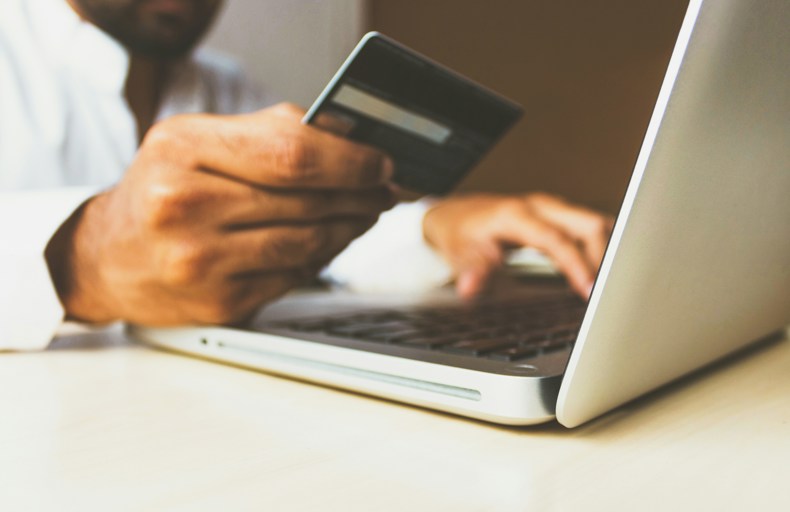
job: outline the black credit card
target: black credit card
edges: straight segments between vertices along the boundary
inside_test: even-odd
[[[365,35],[304,117],[303,122],[341,134],[353,140],[376,147],[389,154],[395,161],[394,183],[412,191],[439,195],[449,192],[522,115],[522,108],[517,104],[376,32]]]

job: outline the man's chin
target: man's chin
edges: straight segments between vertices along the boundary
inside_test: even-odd
[[[166,61],[182,58],[190,53],[213,21],[221,2],[186,0],[116,0],[112,3],[105,0],[68,0],[80,14],[124,45],[131,53],[149,59]]]
[[[166,24],[162,24],[151,28],[141,33],[120,36],[116,38],[134,55],[154,60],[174,60],[182,58],[190,54],[199,41],[201,34],[187,33],[180,27]]]
[[[139,13],[143,16],[157,16],[164,15],[188,21],[193,20],[198,13],[194,2],[186,0],[148,0],[140,4]]]
[[[194,44],[186,45],[170,44],[167,42],[146,42],[141,44],[123,43],[132,55],[155,61],[174,61],[182,59],[190,55],[194,47]]]

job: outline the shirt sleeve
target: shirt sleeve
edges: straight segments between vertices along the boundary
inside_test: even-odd
[[[370,293],[420,293],[445,284],[452,278],[451,268],[425,241],[422,228],[423,217],[433,203],[429,198],[418,201],[400,204],[382,215],[377,223],[365,234],[353,242],[324,269],[321,278],[356,291]]]
[[[45,348],[52,339],[64,319],[64,312],[51,279],[44,253],[51,237],[82,203],[98,191],[92,187],[70,187],[60,189],[33,191],[0,192],[0,350],[33,350]]]

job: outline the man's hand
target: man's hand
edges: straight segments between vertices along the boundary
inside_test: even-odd
[[[589,296],[595,274],[601,261],[613,222],[610,217],[566,202],[559,198],[545,194],[532,194],[524,196],[504,196],[477,194],[446,199],[428,211],[423,222],[424,235],[427,241],[440,251],[456,272],[458,293],[463,297],[469,298],[480,292],[492,271],[502,264],[507,249],[525,246],[537,248],[546,254],[566,276],[573,289],[585,298]]]
[[[154,126],[144,139],[136,159],[117,186],[93,198],[65,224],[52,240],[46,252],[56,286],[69,317],[88,322],[127,321],[149,325],[237,322],[313,274],[374,223],[380,212],[395,204],[388,185],[394,167],[390,159],[378,151],[299,123],[303,112],[293,106],[281,105],[251,115],[227,117],[196,115],[176,117]]]

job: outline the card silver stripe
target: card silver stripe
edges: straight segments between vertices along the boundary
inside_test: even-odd
[[[437,144],[442,144],[452,135],[452,130],[445,126],[418,114],[413,113],[352,86],[343,84],[332,98],[332,102],[371,118],[421,137]]]

